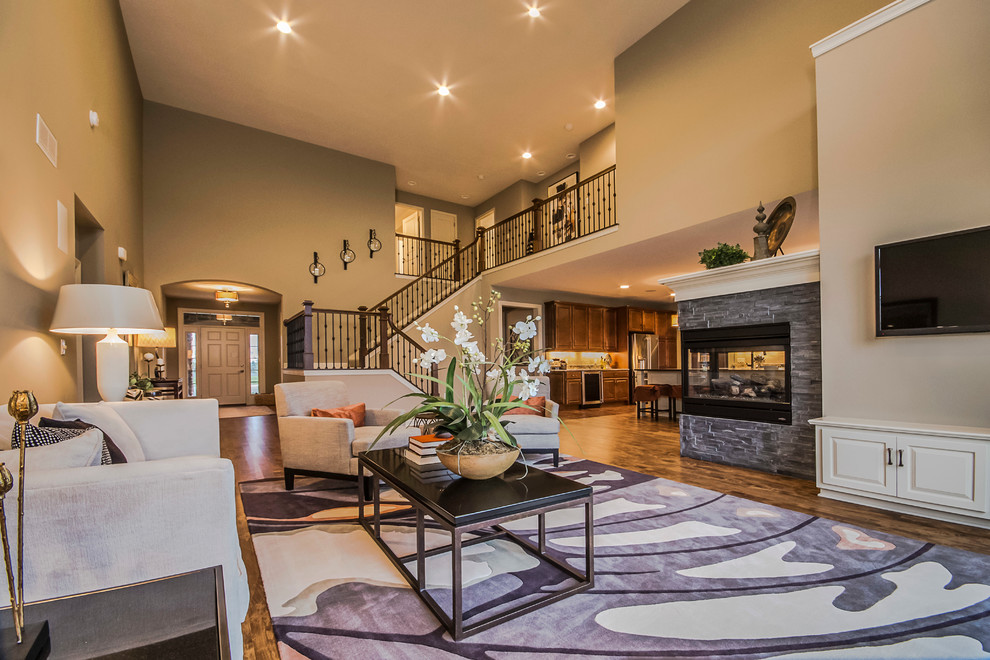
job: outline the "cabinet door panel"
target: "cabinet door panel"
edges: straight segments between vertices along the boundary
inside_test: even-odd
[[[588,348],[592,350],[605,350],[605,308],[593,307],[588,310],[589,317],[589,341]]]
[[[905,498],[935,504],[983,512],[987,511],[986,479],[987,447],[985,442],[914,436],[898,435],[898,456],[894,461],[899,464],[902,458],[903,466],[898,468],[897,496]]]
[[[835,428],[824,428],[821,432],[820,441],[821,463],[821,479],[822,483],[881,494],[896,495],[896,467],[888,464],[888,448],[892,457],[896,442],[896,436],[886,433]]]
[[[616,313],[615,309],[609,309],[605,311],[604,319],[605,351],[616,351],[620,350],[617,340]]]
[[[589,315],[589,311],[587,307],[579,306],[574,306],[571,311],[571,334],[572,342],[571,346],[576,350],[584,350],[590,348]]]
[[[569,379],[565,381],[566,393],[566,404],[580,404],[582,401],[582,384],[580,379],[576,380]]]
[[[558,349],[570,349],[574,347],[572,336],[572,309],[569,305],[557,304],[554,307],[555,312],[554,319],[555,326],[554,330],[555,346]]]

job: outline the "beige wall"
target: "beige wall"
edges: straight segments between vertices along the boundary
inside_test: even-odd
[[[990,334],[947,335],[875,338],[873,251],[874,245],[990,224],[990,88],[987,83],[990,58],[990,4],[982,0],[935,0],[821,56],[817,61],[820,182],[824,414],[858,418],[990,427]],[[973,282],[974,287],[990,287],[987,282]]]
[[[616,164],[616,149],[615,124],[613,123],[581,143],[579,148],[580,170],[580,179],[584,180]]]
[[[377,303],[398,288],[394,270],[394,228],[395,179],[392,166],[156,103],[145,103],[144,181],[145,238],[148,258],[146,281],[158,296],[162,284],[193,280],[220,279],[253,284],[283,294],[283,314],[288,317],[300,310],[303,299],[313,299],[317,307],[350,309]],[[308,271],[315,250],[328,272],[315,285]],[[384,249],[371,260],[366,246],[369,228],[375,228]],[[344,239],[348,239],[357,259],[345,271],[338,257]]]
[[[817,187],[814,60],[807,46],[886,4],[887,0],[745,0],[694,0],[616,58],[615,67],[618,213],[625,241],[641,236],[654,236],[749,208],[759,201],[797,194]]]
[[[78,398],[76,341],[68,336],[69,354],[59,356],[59,337],[48,332],[59,286],[73,282],[74,244],[72,233],[76,196],[104,228],[106,282],[120,282],[117,246],[128,249],[128,265],[141,280],[143,274],[141,209],[141,97],[117,3],[110,0],[73,1],[69,0],[0,0],[0,146],[0,182],[0,309],[0,397],[14,389],[33,389],[39,401],[74,400]],[[40,113],[58,141],[58,168],[53,166],[35,143],[35,113]],[[70,233],[68,255],[57,248],[57,200],[67,207]],[[87,119],[91,108],[100,114],[101,125],[92,130]]]

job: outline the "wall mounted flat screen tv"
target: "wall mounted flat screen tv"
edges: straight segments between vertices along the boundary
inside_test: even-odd
[[[990,331],[990,226],[975,229],[882,245],[875,247],[876,317],[876,336],[981,332]]]

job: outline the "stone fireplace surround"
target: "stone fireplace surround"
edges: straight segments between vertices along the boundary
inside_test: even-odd
[[[818,281],[818,252],[814,251],[721,268],[662,281],[678,294],[678,323],[681,330],[752,325],[789,322],[791,338],[791,396],[792,424],[786,425],[682,414],[680,418],[681,455],[693,458],[814,480],[816,473],[815,431],[807,421],[822,415],[820,285]]]

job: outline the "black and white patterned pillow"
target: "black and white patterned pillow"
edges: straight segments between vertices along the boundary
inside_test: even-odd
[[[29,424],[25,425],[25,447],[29,448],[46,446],[59,443],[79,436],[87,432],[89,428],[72,428],[40,427]],[[15,424],[12,434],[11,449],[20,449],[20,426]],[[106,442],[102,442],[101,465],[109,465],[112,461]]]

